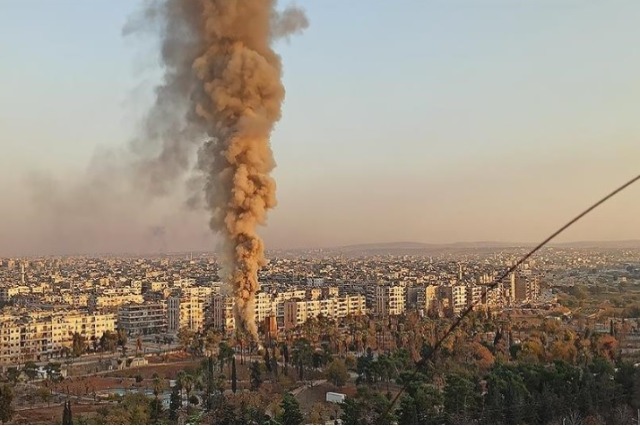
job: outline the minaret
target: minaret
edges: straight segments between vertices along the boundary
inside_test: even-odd
[[[24,285],[25,283],[25,267],[24,263],[21,263],[21,284]]]

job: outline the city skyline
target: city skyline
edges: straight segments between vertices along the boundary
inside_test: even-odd
[[[602,195],[637,173],[640,128],[634,113],[640,57],[629,46],[640,39],[635,23],[640,13],[637,3],[621,2],[616,10],[601,3],[536,3],[490,2],[479,8],[470,3],[370,3],[366,9],[355,4],[300,2],[311,23],[303,37],[277,43],[276,50],[282,56],[286,94],[282,118],[271,140],[275,156],[278,205],[269,215],[267,227],[260,228],[268,249],[330,247],[366,243],[402,241],[449,243],[460,241],[539,241]],[[185,188],[180,181],[171,197],[149,200],[110,186],[128,185],[118,157],[136,136],[160,73],[154,40],[122,36],[122,30],[138,6],[122,1],[81,5],[73,2],[47,3],[6,2],[1,7],[2,48],[14,66],[0,69],[0,137],[3,141],[0,175],[5,183],[0,190],[0,255],[141,252],[206,250],[216,249],[204,211],[184,209]],[[632,187],[568,231],[559,241],[628,240],[640,238],[638,187]],[[95,180],[77,199],[78,184],[98,171],[110,181]],[[47,19],[54,13],[61,19]]]

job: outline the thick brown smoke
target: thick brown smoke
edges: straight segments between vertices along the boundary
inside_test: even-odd
[[[175,137],[160,137],[164,142],[157,160],[164,160],[172,167],[164,168],[164,161],[148,163],[153,173],[173,179],[172,173],[186,166],[190,146],[199,141],[194,135],[206,136],[208,140],[199,150],[197,166],[204,178],[204,198],[211,215],[210,227],[223,237],[222,275],[231,286],[235,301],[235,315],[238,328],[245,329],[256,339],[257,333],[254,317],[254,300],[258,285],[257,272],[265,263],[263,243],[256,230],[257,226],[265,223],[267,210],[276,206],[275,182],[269,175],[275,165],[269,141],[275,123],[280,119],[284,90],[281,79],[281,63],[271,46],[275,39],[300,31],[307,26],[307,20],[301,10],[290,8],[279,14],[275,8],[277,2],[268,0],[169,0],[159,7],[155,4],[148,8],[142,20],[158,22],[163,33],[162,57],[166,67],[165,84],[158,91],[158,101],[149,117],[150,128],[157,122],[161,131]],[[175,117],[183,102],[187,102],[186,116]],[[151,180],[158,183],[158,175]],[[140,24],[132,21],[134,27]]]

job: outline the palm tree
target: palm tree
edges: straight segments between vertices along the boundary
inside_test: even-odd
[[[153,378],[153,393],[155,397],[157,401],[159,397],[159,394],[163,391],[164,387],[164,383],[157,373],[154,373]]]
[[[233,348],[229,346],[226,342],[222,341],[219,345],[218,359],[220,363],[220,371],[222,372],[225,363],[228,363],[230,368],[230,361],[234,356],[235,352]],[[231,371],[228,372],[231,374]]]
[[[222,337],[218,331],[211,328],[206,331],[204,339],[204,343],[206,355],[210,356],[216,354],[218,350]]]
[[[304,338],[300,338],[295,341],[292,353],[293,362],[296,366],[298,370],[299,380],[304,380],[304,369],[311,364],[312,361],[313,351],[310,344],[308,340]]]
[[[182,379],[182,384],[185,390],[187,398],[188,401],[191,397],[191,393],[195,384],[195,381],[194,377],[190,374],[185,374]]]
[[[236,329],[235,340],[236,344],[239,346],[240,358],[240,364],[244,366],[244,350],[246,346],[247,340],[247,336],[244,330]]]
[[[185,387],[184,384],[185,378],[188,374],[184,371],[179,371],[176,377],[176,386],[179,388],[181,400],[185,398],[183,398],[183,394],[182,392]]]

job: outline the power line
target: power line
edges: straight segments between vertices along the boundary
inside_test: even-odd
[[[640,175],[636,176],[605,196],[568,222],[536,246],[521,258],[496,279],[482,292],[482,296],[470,304],[460,315],[449,328],[445,334],[438,340],[430,352],[423,358],[417,362],[410,378],[392,400],[387,408],[380,418],[386,417],[396,404],[399,398],[406,390],[408,385],[415,377],[419,370],[439,349],[443,343],[472,311],[487,294],[497,286],[529,258],[556,237],[581,219],[589,213],[607,201],[614,196],[633,184],[640,179]]]

